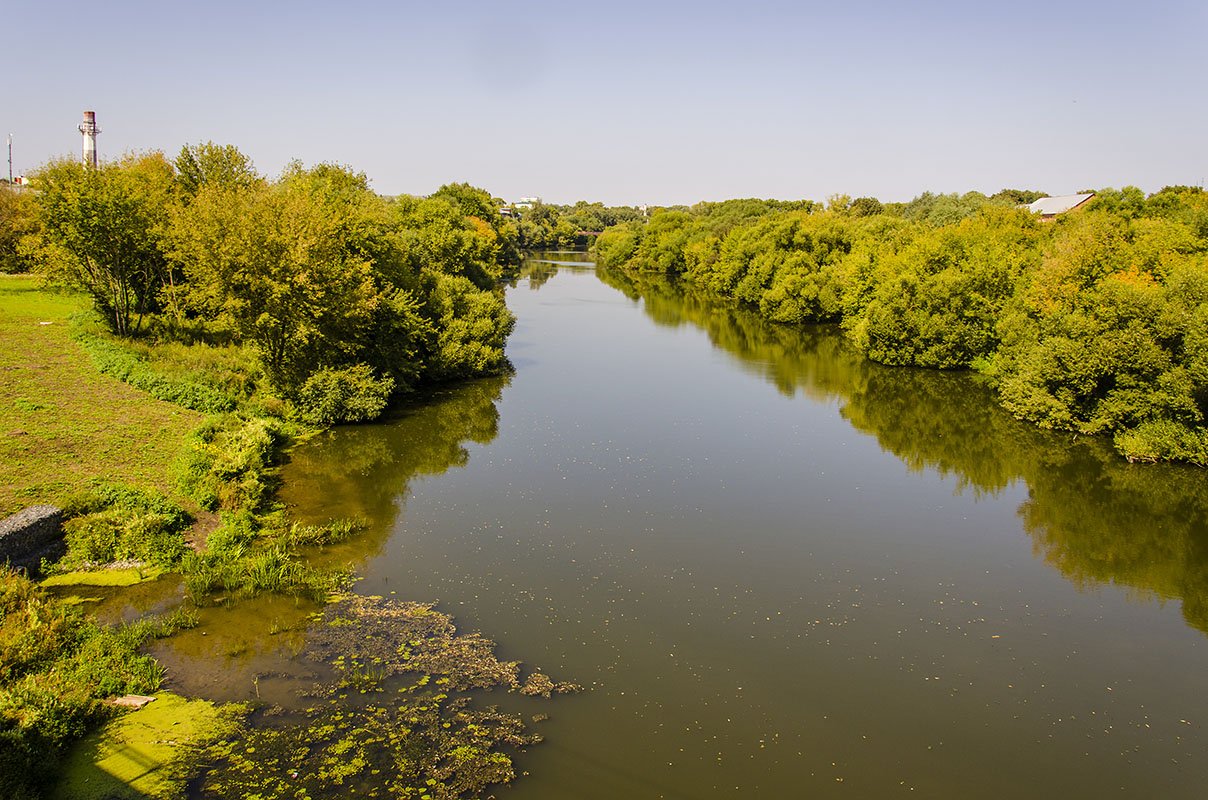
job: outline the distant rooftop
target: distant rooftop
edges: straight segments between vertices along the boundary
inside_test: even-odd
[[[1041,198],[1027,205],[1026,208],[1033,213],[1037,213],[1043,216],[1053,216],[1067,212],[1081,205],[1094,197],[1093,193],[1079,194]]]

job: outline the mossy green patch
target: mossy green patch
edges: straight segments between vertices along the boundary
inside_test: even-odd
[[[188,754],[231,733],[245,713],[244,707],[236,705],[218,706],[204,700],[189,700],[170,693],[159,693],[156,700],[140,710],[123,713],[80,742],[65,761],[60,782],[48,796],[54,800],[103,800],[131,798],[172,798],[182,795]]]
[[[41,582],[44,587],[64,586],[92,586],[125,587],[156,579],[162,574],[164,570],[154,567],[145,567],[141,568],[116,569],[93,571],[77,571],[52,576]]]

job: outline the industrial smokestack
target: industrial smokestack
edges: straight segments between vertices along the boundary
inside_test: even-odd
[[[102,131],[97,127],[95,111],[83,111],[83,121],[79,127],[82,137],[82,154],[85,165],[94,168],[98,165],[97,154],[96,136]]]

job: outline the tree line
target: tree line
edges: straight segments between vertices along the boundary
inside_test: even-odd
[[[492,374],[505,368],[504,343],[514,324],[499,287],[503,274],[519,262],[519,228],[499,214],[499,203],[488,192],[465,184],[449,184],[428,197],[385,198],[370,190],[367,176],[341,165],[292,163],[276,179],[265,178],[235,146],[208,143],[183,147],[174,161],[159,152],[130,155],[93,169],[73,160],[51,161],[32,176],[33,191],[0,190],[0,270],[38,270],[52,278],[86,290],[114,335],[174,342],[245,345],[253,349],[272,388],[311,422],[363,421],[378,416],[391,400],[425,382]]]
[[[623,206],[609,207],[599,202],[579,201],[572,205],[549,204],[539,201],[523,206],[512,206],[506,209],[515,221],[520,246],[527,250],[549,250],[586,249],[592,244],[595,235],[612,226],[643,219],[643,212],[635,207]]]
[[[1132,461],[1180,460],[1208,466],[1208,193],[1196,187],[1168,187],[1149,196],[1132,188],[1100,190],[1088,205],[1046,222],[1018,206],[1041,193],[1008,189],[996,195],[923,195],[906,204],[883,204],[872,198],[835,197],[827,204],[739,200],[657,211],[648,221],[627,222],[606,230],[597,240],[597,260],[606,267],[661,272],[757,310],[763,317],[782,324],[837,322],[864,355],[884,364],[978,371],[994,388],[1001,403],[1016,416],[1045,428],[1112,437],[1118,450]]]

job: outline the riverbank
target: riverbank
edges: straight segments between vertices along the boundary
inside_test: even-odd
[[[114,714],[102,701],[115,694],[155,692],[165,676],[162,667],[141,652],[147,641],[196,624],[196,617],[177,599],[169,616],[116,626],[97,623],[87,611],[87,596],[101,585],[124,586],[154,578],[166,570],[180,571],[184,554],[202,546],[218,519],[193,499],[180,480],[178,465],[193,448],[205,414],[155,397],[105,372],[80,339],[103,342],[103,334],[88,327],[90,299],[80,293],[45,289],[40,278],[27,275],[0,275],[0,364],[7,386],[0,436],[0,513],[7,515],[30,505],[49,504],[66,509],[67,553],[43,588],[14,573],[4,572],[0,624],[0,781],[5,797],[37,797],[54,782],[55,766],[79,737]],[[105,566],[117,560],[135,564],[138,570],[113,571]],[[127,359],[139,358],[137,351],[125,351]]]
[[[240,371],[254,388],[253,357],[236,347],[182,346],[118,340],[88,325],[83,298],[42,290],[32,277],[5,277],[2,282],[5,319],[15,331],[3,363],[20,376],[17,410],[32,433],[30,449],[7,462],[6,486],[14,506],[40,502],[66,506],[67,554],[41,586],[9,571],[0,574],[0,794],[14,798],[85,797],[129,783],[123,767],[89,790],[77,784],[95,774],[141,723],[119,718],[105,700],[116,694],[149,694],[162,688],[166,670],[144,652],[150,640],[208,624],[199,612],[216,603],[228,608],[264,593],[292,595],[302,611],[288,628],[300,643],[332,626],[356,642],[360,629],[379,624],[373,613],[326,621],[316,615],[348,581],[348,567],[313,567],[310,554],[362,531],[354,519],[298,526],[276,499],[276,470],[287,447],[316,430],[280,415],[286,407],[269,396],[232,385]],[[342,654],[324,653],[299,689],[333,698],[324,718],[296,729],[315,741],[328,735],[327,749],[317,747],[283,780],[266,757],[232,743],[252,737],[263,745],[284,735],[272,722],[282,713],[301,713],[296,700],[283,709],[267,702],[220,709],[230,734],[158,748],[145,766],[159,777],[148,797],[177,797],[184,780],[207,762],[208,796],[236,796],[245,789],[335,791],[354,774],[334,766],[354,739],[377,775],[387,763],[399,766],[402,751],[426,754],[396,777],[421,792],[458,796],[457,786],[480,787],[514,778],[508,751],[540,741],[517,715],[476,711],[454,676],[468,668],[458,657],[470,641],[479,661],[491,657],[492,643],[481,635],[456,636],[449,617],[416,606],[416,615],[443,622],[430,631],[412,631],[409,640],[423,642],[431,658],[385,671]],[[368,709],[384,716],[370,725],[327,728],[354,705],[350,696],[398,691],[405,672],[420,679],[409,691],[426,712],[418,722],[386,703]],[[140,587],[160,613],[115,626],[99,623],[86,609],[103,594],[119,606],[126,586],[168,572],[181,578],[160,578],[161,590]],[[157,436],[154,448],[133,448],[130,459],[109,458],[109,443],[86,432],[108,428],[116,439]],[[73,470],[55,480],[55,459],[41,458],[34,442],[51,452],[76,452]],[[218,413],[205,415],[156,398],[147,392],[202,406],[219,397]],[[175,701],[160,705],[161,726],[194,707]],[[509,662],[513,677],[502,689],[527,693],[530,685],[516,682],[517,664]],[[359,778],[368,793],[383,791],[386,784],[372,785],[368,766]],[[108,719],[110,723],[83,746],[74,743]],[[56,766],[70,755],[72,767],[60,778]],[[117,374],[147,390],[141,392],[105,373]],[[34,326],[53,330],[37,338],[27,331]],[[116,581],[111,561],[127,567]],[[141,601],[120,613],[128,622]],[[127,420],[161,428],[143,430]],[[186,422],[173,429],[164,418]]]
[[[597,239],[597,250],[602,266],[664,274],[753,310],[773,323],[835,322],[866,358],[888,365],[977,371],[995,388],[999,403],[1013,415],[1044,429],[1108,437],[1128,461],[1182,461],[1208,467],[1208,195],[1194,187],[1169,187],[1148,197],[1135,188],[1101,190],[1086,206],[1046,221],[1005,201],[971,195],[957,199],[925,195],[899,209],[840,204],[789,209],[771,201],[736,200],[656,213],[648,220],[611,227]]]

